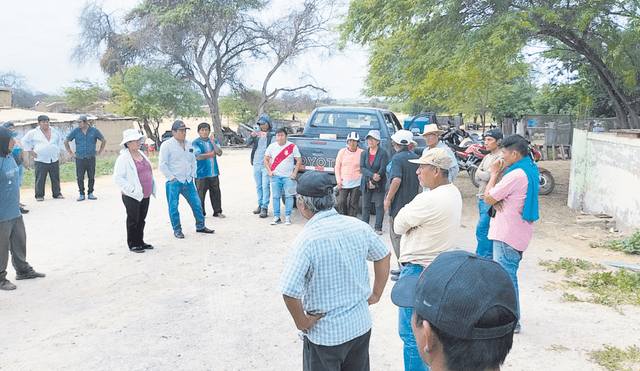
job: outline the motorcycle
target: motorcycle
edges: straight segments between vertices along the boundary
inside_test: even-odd
[[[484,146],[483,142],[477,135],[473,136],[464,130],[451,128],[440,137],[446,145],[454,152],[460,171],[467,171],[474,186],[479,187],[478,183],[475,179],[475,173],[481,161],[488,152]]]
[[[555,186],[555,180],[550,171],[539,166],[538,167],[540,175],[539,191],[539,195],[546,195],[550,194],[553,190]],[[529,155],[536,164],[540,160],[541,156],[540,150],[537,145],[529,141]]]

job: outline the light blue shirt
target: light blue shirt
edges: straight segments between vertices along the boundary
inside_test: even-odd
[[[194,148],[189,140],[184,140],[185,148],[173,137],[162,143],[160,148],[159,159],[159,169],[168,181],[175,179],[181,183],[188,183],[192,181],[196,174],[197,168],[197,162],[194,153]]]
[[[459,172],[459,168],[457,160],[455,155],[449,146],[440,141],[439,141],[435,148],[443,148],[452,159],[452,162],[449,170],[449,174],[448,178],[451,183],[455,180]]]
[[[370,226],[355,218],[339,215],[334,209],[319,212],[312,217],[294,241],[280,278],[277,291],[290,297],[301,299],[304,310],[312,314],[326,313],[314,326],[309,328],[306,335],[311,342],[318,345],[331,346],[342,344],[364,334],[371,329],[371,321],[367,299],[371,294],[367,261],[377,261],[389,255],[388,248]]]
[[[59,153],[64,150],[62,133],[58,130],[50,126],[50,133],[51,131],[50,139],[47,139],[40,127],[35,128],[29,131],[22,139],[22,146],[25,151],[33,150],[37,156],[33,161],[44,163],[52,163],[59,160]]]

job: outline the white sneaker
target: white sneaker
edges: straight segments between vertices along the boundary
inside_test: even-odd
[[[288,215],[284,217],[284,224],[287,225],[291,225],[291,219],[290,215]]]
[[[279,216],[274,216],[274,218],[270,224],[272,225],[276,225],[280,223],[281,221]]]

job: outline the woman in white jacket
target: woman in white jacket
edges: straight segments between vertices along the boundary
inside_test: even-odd
[[[149,199],[152,194],[155,198],[156,187],[153,177],[152,168],[148,159],[140,149],[141,143],[145,138],[137,129],[128,129],[123,132],[123,139],[120,145],[124,147],[121,151],[115,163],[113,177],[115,183],[121,190],[123,202],[127,213],[126,225],[127,231],[127,243],[131,252],[142,253],[147,249],[153,249],[153,246],[144,242],[144,227],[149,205]]]

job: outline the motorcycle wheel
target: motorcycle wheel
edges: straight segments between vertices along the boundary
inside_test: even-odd
[[[473,185],[477,188],[479,187],[479,183],[475,180],[475,173],[477,169],[477,167],[473,166],[471,167],[469,167],[467,171],[470,177],[470,179]]]
[[[544,171],[540,173],[539,195],[546,195],[550,194],[553,190],[555,186],[555,180],[550,172],[546,171]]]

